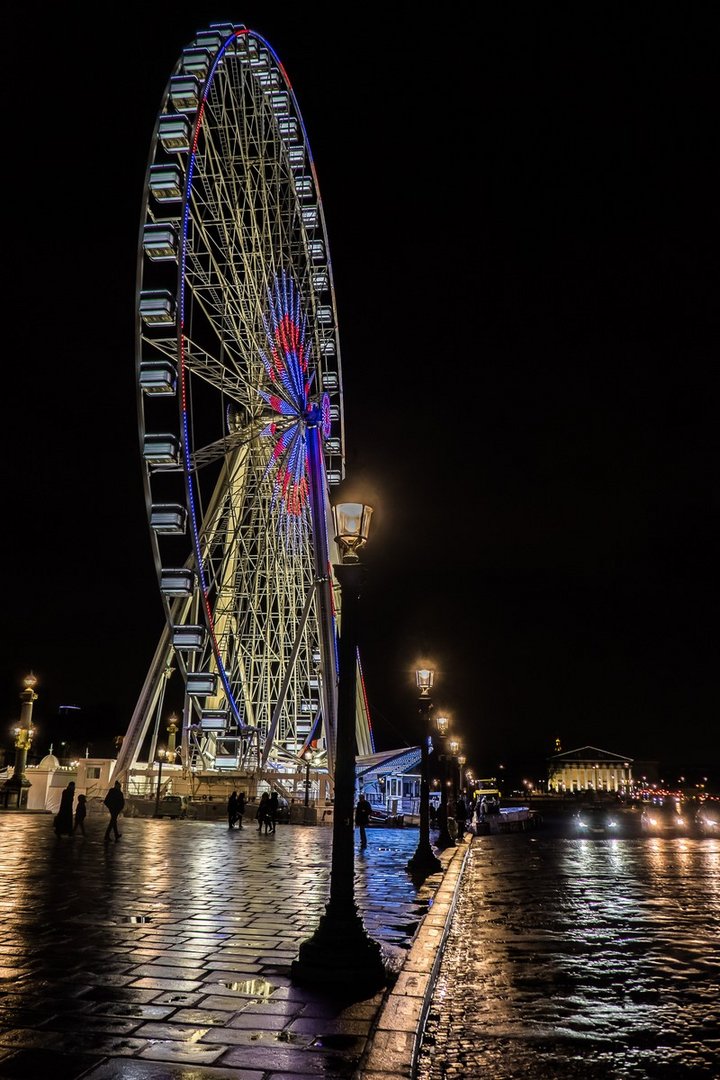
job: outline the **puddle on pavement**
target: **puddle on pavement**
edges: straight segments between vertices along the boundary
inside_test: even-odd
[[[225,988],[245,995],[249,995],[261,999],[268,999],[278,987],[263,979],[249,979],[240,981],[224,982],[217,984]]]

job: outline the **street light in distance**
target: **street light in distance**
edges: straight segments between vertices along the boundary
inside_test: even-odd
[[[415,852],[407,864],[407,869],[415,879],[423,880],[428,876],[442,870],[442,864],[431,847],[429,833],[429,744],[431,737],[429,720],[432,707],[430,695],[434,680],[434,671],[429,668],[421,668],[416,671],[416,683],[419,693],[418,709],[421,719],[421,775],[419,821],[419,835],[418,844]]]

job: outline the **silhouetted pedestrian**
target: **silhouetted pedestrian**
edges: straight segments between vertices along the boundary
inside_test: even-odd
[[[239,792],[237,798],[237,813],[238,827],[243,829],[243,819],[246,807],[246,797],[244,792]]]
[[[360,845],[360,849],[365,849],[367,846],[367,837],[366,828],[369,823],[372,808],[369,802],[363,794],[361,794],[355,809],[355,824],[359,829]]]
[[[233,829],[237,820],[238,810],[238,796],[237,791],[233,790],[229,796],[227,802],[227,808],[228,828]]]
[[[104,804],[110,812],[110,819],[104,837],[104,842],[109,842],[112,833],[116,841],[122,836],[118,829],[117,820],[125,805],[125,799],[121,787],[120,781],[116,781],[113,788],[108,791],[104,800]]]
[[[264,792],[261,797],[257,811],[256,816],[258,823],[258,831],[261,832],[265,827],[265,833],[270,832],[270,809],[269,805],[270,801],[268,792]]]
[[[279,808],[279,798],[277,792],[273,791],[269,800],[269,816],[271,827],[269,831],[273,833],[275,832]]]
[[[54,819],[54,829],[58,837],[62,835],[72,835],[73,831],[73,807],[75,792],[75,781],[70,781],[62,793],[59,810]]]
[[[84,823],[87,815],[87,798],[85,794],[79,794],[77,798],[77,803],[75,811],[73,833],[78,831],[84,836],[86,835]]]

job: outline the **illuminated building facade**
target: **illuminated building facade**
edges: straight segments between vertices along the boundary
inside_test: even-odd
[[[619,794],[629,792],[633,786],[632,767],[633,763],[632,759],[590,746],[586,746],[553,755],[548,761],[548,790],[559,794],[579,792],[613,792]]]

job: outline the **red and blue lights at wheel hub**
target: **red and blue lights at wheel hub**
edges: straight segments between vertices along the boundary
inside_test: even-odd
[[[307,320],[301,309],[300,298],[292,278],[283,271],[276,279],[268,295],[268,314],[263,318],[268,348],[259,352],[271,387],[269,391],[259,391],[262,398],[279,419],[268,424],[261,434],[274,438],[275,442],[265,475],[273,478],[273,506],[278,511],[281,530],[288,549],[293,551],[303,541],[309,524],[307,513],[313,483],[321,485],[322,477],[312,477],[308,443],[320,430],[325,438],[329,433],[329,399],[325,394],[320,405],[310,400],[311,378],[309,374],[310,346],[306,339]],[[315,493],[318,499],[322,488],[318,486]]]

